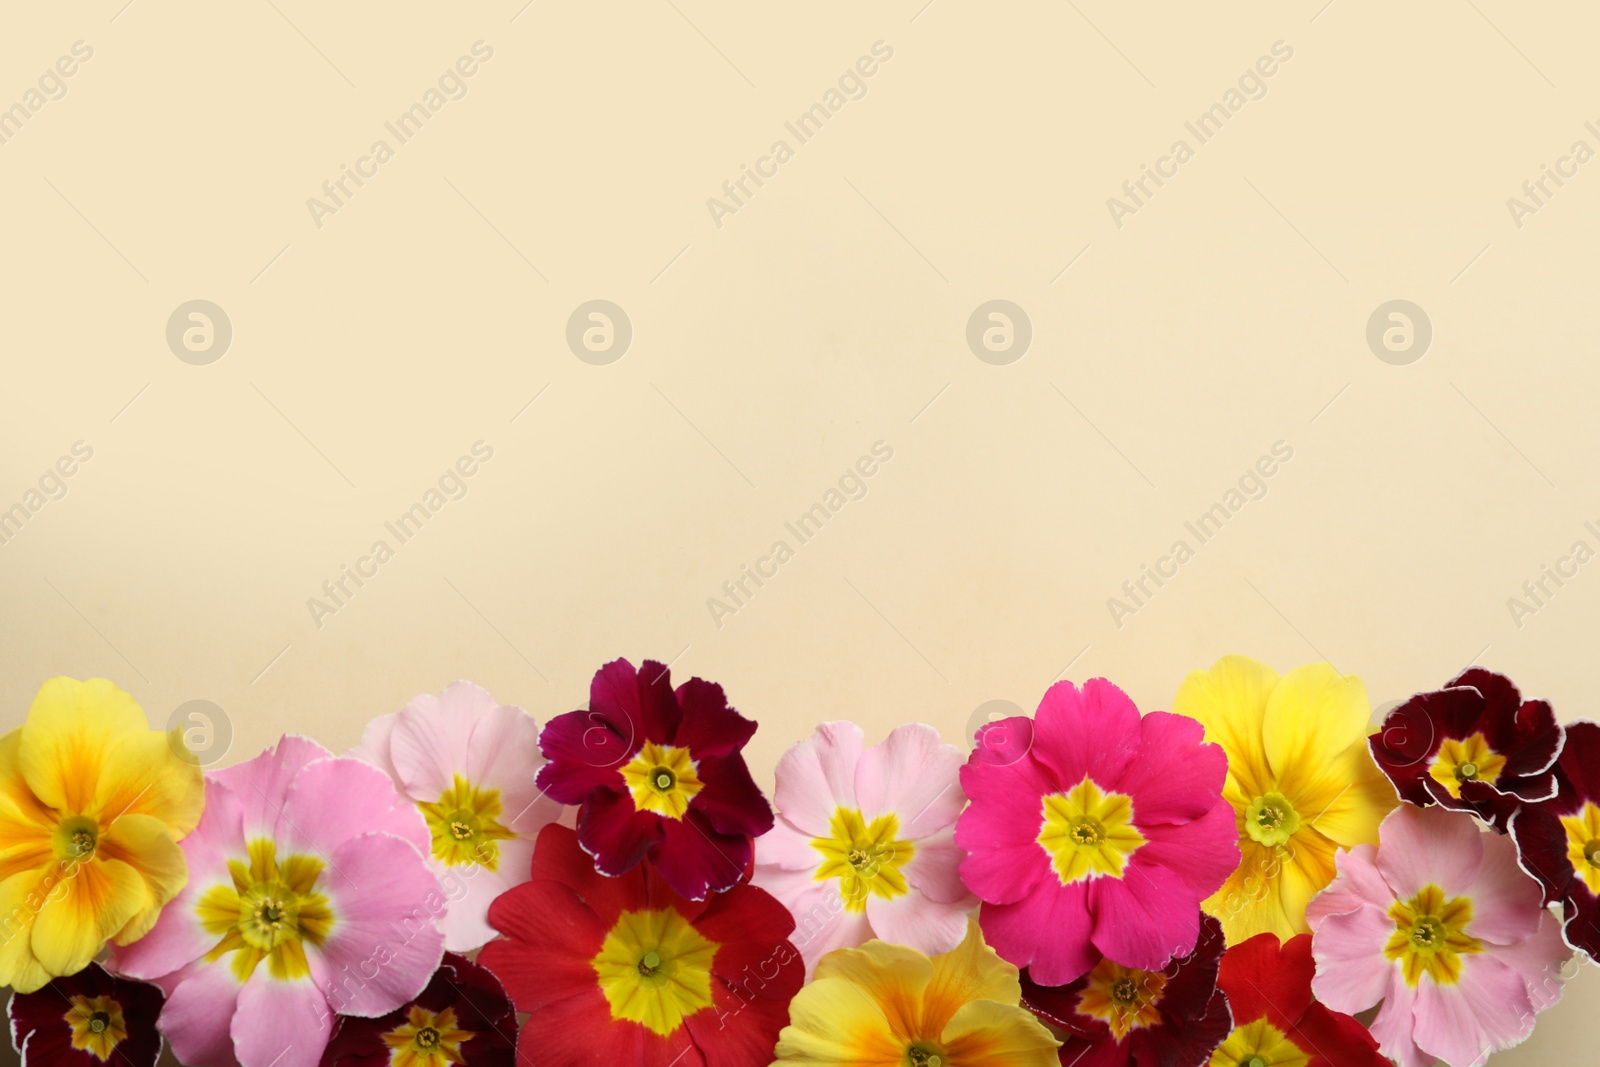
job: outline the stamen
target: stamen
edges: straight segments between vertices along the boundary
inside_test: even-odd
[[[849,853],[847,859],[852,868],[859,871],[864,869],[869,865],[870,857],[867,852],[859,848],[854,848]]]
[[[914,1067],[942,1067],[942,1058],[937,1054],[917,1046],[911,1046],[908,1050],[908,1057]]]
[[[423,1028],[417,1032],[414,1039],[417,1046],[424,1049],[432,1049],[439,1045],[441,1036],[438,1030],[430,1026]]]
[[[1085,819],[1079,821],[1068,833],[1075,844],[1086,847],[1099,845],[1103,839],[1103,834],[1099,826],[1089,820]]]
[[[87,857],[95,851],[97,844],[96,835],[92,830],[81,829],[73,832],[71,839],[71,850],[74,855],[79,858]]]
[[[1462,780],[1471,780],[1477,775],[1479,768],[1474,762],[1466,762],[1459,765],[1458,770],[1458,778]]]
[[[450,832],[453,838],[460,841],[470,840],[474,835],[473,831],[469,824],[461,821],[452,821],[449,825]]]
[[[1111,993],[1113,1000],[1121,1004],[1128,1004],[1134,1002],[1137,996],[1137,990],[1134,982],[1128,976],[1115,980],[1112,986]]]
[[[657,791],[664,792],[671,790],[675,783],[675,777],[671,771],[665,768],[657,768],[651,777]]]
[[[639,962],[638,969],[641,975],[648,977],[654,975],[662,963],[661,957],[657,951],[651,949]]]
[[[1242,1067],[1266,1067],[1265,1061],[1259,1056],[1252,1056]]]
[[[1584,848],[1584,855],[1590,866],[1595,868],[1600,869],[1600,838],[1587,843]]]
[[[103,1033],[108,1029],[110,1021],[110,1017],[108,1013],[104,1012],[96,1012],[91,1015],[88,1025],[91,1031],[98,1034]]]

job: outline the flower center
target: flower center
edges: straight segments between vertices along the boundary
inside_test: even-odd
[[[637,810],[648,811],[673,819],[682,819],[687,812],[691,801],[703,786],[688,748],[662,745],[647,741],[632,760],[620,770]]]
[[[936,1051],[924,1045],[915,1044],[908,1047],[906,1057],[910,1067],[942,1067],[944,1061],[942,1056]]]
[[[460,1047],[474,1036],[473,1032],[458,1028],[453,1008],[446,1008],[436,1014],[414,1004],[409,1010],[407,1021],[382,1035],[383,1042],[392,1051],[385,1063],[404,1064],[410,1067],[455,1067],[465,1062]]]
[[[429,827],[432,857],[448,866],[480,865],[491,871],[498,869],[498,842],[516,836],[498,821],[503,812],[500,790],[476,788],[461,775],[455,774],[451,785],[435,802],[422,802],[417,805]]]
[[[1591,867],[1600,868],[1600,840],[1589,841],[1584,848],[1584,854],[1585,858]]]
[[[711,967],[719,946],[702,935],[673,907],[656,910],[623,912],[605,938],[598,954],[590,961],[600,989],[608,1003],[612,1020],[635,1021],[663,1038],[677,1031],[686,1017],[713,1005]]]
[[[1424,974],[1437,984],[1453,984],[1459,981],[1462,965],[1461,956],[1482,952],[1481,942],[1465,932],[1474,915],[1470,897],[1446,898],[1442,889],[1430,883],[1408,901],[1397,901],[1388,912],[1396,927],[1385,945],[1385,954],[1388,959],[1400,962],[1407,984],[1417,986]]]
[[[1468,781],[1494,782],[1506,766],[1506,759],[1494,751],[1481,733],[1476,732],[1463,739],[1445,738],[1428,769],[1428,774],[1448,791],[1452,798],[1461,799],[1461,784]]]
[[[1286,844],[1300,827],[1300,818],[1292,803],[1280,793],[1269,792],[1255,798],[1246,809],[1244,824],[1245,833],[1253,840],[1270,848]]]
[[[117,1045],[128,1037],[120,1004],[110,996],[90,998],[82,996],[75,996],[69,999],[70,1007],[64,1018],[71,1028],[71,1044],[74,1049],[87,1052],[103,1062],[110,1060]]]
[[[61,821],[55,831],[56,849],[58,858],[70,864],[86,862],[94,857],[98,844],[99,827],[95,821],[85,816],[74,816]]]
[[[1208,1067],[1309,1067],[1311,1056],[1263,1016],[1233,1030],[1211,1056]]]
[[[1104,958],[1088,975],[1076,1006],[1078,1013],[1106,1022],[1113,1035],[1119,1041],[1134,1029],[1155,1025],[1161,1021],[1159,1005],[1167,979],[1163,973],[1127,968]]]
[[[898,839],[898,817],[892,813],[882,815],[867,824],[858,809],[838,808],[830,820],[830,836],[814,838],[810,843],[823,857],[814,877],[818,882],[837,877],[845,908],[856,913],[865,911],[868,898],[874,894],[888,900],[910,891],[902,870],[915,854],[915,844]]]
[[[1078,785],[1064,793],[1047,794],[1042,800],[1042,825],[1036,840],[1051,858],[1053,868],[1062,884],[1102,876],[1121,878],[1128,858],[1147,841],[1135,826],[1131,797],[1123,794],[1104,791],[1087,776]]]
[[[202,929],[220,939],[204,958],[210,963],[232,953],[234,974],[242,984],[265,959],[272,977],[281,981],[304,979],[310,975],[304,944],[322,945],[335,923],[327,896],[315,890],[324,862],[313,856],[290,854],[279,863],[275,841],[257,838],[247,843],[248,861],[229,860],[232,884],[214,886],[201,895],[195,910]]]
[[[415,1042],[418,1047],[424,1049],[436,1048],[440,1041],[439,1031],[431,1026],[422,1028],[416,1035]]]
[[[1572,815],[1560,817],[1560,822],[1567,835],[1568,847],[1567,856],[1578,878],[1585,883],[1591,893],[1600,897],[1600,806],[1589,800],[1580,810]]]

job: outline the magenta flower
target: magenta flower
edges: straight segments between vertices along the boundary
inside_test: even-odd
[[[1404,1067],[1429,1067],[1437,1057],[1453,1067],[1479,1067],[1490,1053],[1517,1045],[1531,1033],[1535,1015],[1559,1000],[1562,985],[1558,970],[1568,957],[1555,917],[1542,905],[1540,886],[1517,867],[1515,847],[1506,836],[1482,832],[1468,814],[1402,805],[1381,823],[1379,846],[1361,845],[1336,856],[1336,879],[1307,907],[1316,971],[1311,987],[1318,1000],[1334,1011],[1354,1014],[1383,1003],[1370,1028],[1383,1053]]]
[[[446,901],[422,857],[430,842],[422,817],[380,770],[355,759],[335,758],[314,741],[291,735],[250,761],[207,774],[204,813],[197,829],[181,842],[191,877],[146,937],[114,952],[110,965],[114,972],[157,982],[168,995],[158,1024],[182,1062],[257,1067],[317,1067],[337,1014],[381,1017],[410,1000],[425,987],[442,958],[442,936],[434,923]]]
[[[1549,801],[1525,805],[1512,819],[1511,834],[1518,848],[1522,866],[1544,886],[1546,902],[1562,904],[1566,943],[1600,962],[1600,723],[1580,721],[1566,725],[1566,741],[1557,766],[1558,792]]]
[[[605,875],[620,876],[648,858],[678,894],[695,901],[732,887],[744,877],[752,857],[752,839],[773,827],[773,813],[750,775],[740,751],[757,727],[729,706],[721,686],[694,677],[673,691],[667,666],[647,659],[637,671],[625,658],[602,666],[592,680],[590,707],[555,717],[543,730],[539,744],[548,762],[538,773],[537,786],[559,803],[580,805],[577,828],[579,842]]]
[[[961,881],[958,868],[963,855],[954,842],[954,823],[967,801],[958,779],[965,755],[924,723],[898,726],[880,744],[864,749],[863,730],[849,722],[831,722],[787,751],[777,765],[775,794],[778,816],[772,831],[756,839],[754,883],[777,897],[795,917],[797,929],[791,939],[800,949],[810,974],[821,956],[837,948],[855,948],[874,938],[904,945],[931,957],[949,952],[965,939],[973,898]]]
[[[1204,742],[1202,725],[1187,717],[1158,711],[1142,717],[1128,696],[1105,679],[1093,679],[1081,689],[1064,681],[1048,690],[1034,718],[1015,717],[985,725],[959,779],[972,802],[956,827],[956,843],[968,854],[959,867],[963,881],[983,901],[979,921],[987,942],[1041,986],[1065,985],[1088,972],[1102,956],[1125,967],[1154,971],[1194,950],[1200,928],[1199,902],[1218,888],[1240,860],[1233,808],[1221,799],[1227,760],[1220,746]]]

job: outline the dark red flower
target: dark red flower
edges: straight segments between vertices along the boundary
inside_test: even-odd
[[[1037,1016],[1067,1032],[1059,1056],[1061,1064],[1082,1067],[1200,1067],[1230,1031],[1231,1017],[1227,999],[1217,984],[1219,963],[1225,943],[1220,923],[1209,915],[1201,915],[1199,936],[1193,952],[1154,972],[1128,968],[1104,958],[1084,976],[1063,987],[1042,987],[1033,982],[1026,970],[1021,973],[1022,1000]]]
[[[451,1063],[468,1067],[513,1067],[516,1061],[515,1041],[518,1027],[515,1010],[497,978],[484,968],[456,954],[446,953],[435,975],[421,994],[395,1011],[378,1018],[339,1017],[338,1026],[323,1055],[320,1067],[444,1067]]]
[[[1362,1024],[1349,1015],[1333,1011],[1312,999],[1311,984],[1315,969],[1309,934],[1301,934],[1280,945],[1275,933],[1262,933],[1227,949],[1221,961],[1219,983],[1228,998],[1234,1016],[1234,1028],[1220,1047],[1221,1059],[1230,1064],[1306,1062],[1306,1067],[1389,1067],[1389,1060],[1379,1052],[1377,1042]]]
[[[1566,742],[1556,767],[1557,795],[1546,801],[1526,805],[1511,819],[1511,834],[1518,848],[1520,865],[1543,885],[1546,903],[1560,902],[1563,906],[1564,936],[1568,945],[1587,954],[1591,959],[1600,960],[1600,723],[1580,721],[1566,725]]]
[[[1562,746],[1562,731],[1548,702],[1522,699],[1517,687],[1503,675],[1476,666],[1462,673],[1442,689],[1415,695],[1387,716],[1380,730],[1368,740],[1373,757],[1405,801],[1422,806],[1436,803],[1453,810],[1472,812],[1504,834],[1519,804],[1549,799],[1556,789],[1552,767]]]
[[[731,887],[744,878],[752,858],[752,838],[772,829],[773,812],[751,777],[740,752],[757,727],[730,707],[720,686],[694,677],[673,692],[668,667],[647,659],[638,671],[624,658],[602,666],[591,683],[590,708],[554,717],[541,733],[540,748],[548,761],[536,779],[543,792],[560,803],[580,805],[577,828],[580,842],[603,874],[621,875],[648,858],[677,893],[696,901]]]
[[[13,1045],[22,1056],[23,1067],[101,1067],[110,1060],[120,1067],[153,1067],[164,1045],[155,1025],[165,999],[157,986],[112,976],[98,965],[93,963],[73,976],[57,978],[33,993],[12,995],[8,1010]]]
[[[804,981],[804,961],[788,939],[795,926],[791,913],[765,891],[744,883],[702,902],[681,897],[648,863],[616,878],[599,874],[571,830],[553,823],[541,830],[535,848],[530,879],[494,900],[488,921],[505,936],[484,946],[478,960],[501,980],[520,1011],[529,1015],[519,1038],[519,1052],[542,1067],[570,1067],[593,1064],[648,1064],[679,1067],[769,1067],[791,1000]]]

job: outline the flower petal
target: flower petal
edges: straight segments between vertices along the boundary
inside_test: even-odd
[[[1416,987],[1409,986],[1395,974],[1391,980],[1381,1008],[1369,1026],[1370,1031],[1379,1044],[1381,1052],[1402,1067],[1435,1067],[1435,1058],[1418,1048],[1413,1037],[1416,1024]]]
[[[1548,915],[1543,908],[1543,894],[1538,882],[1519,867],[1516,847],[1510,838],[1497,834],[1479,835],[1484,857],[1474,879],[1464,891],[1473,903],[1473,917],[1466,931],[1472,936],[1501,945],[1513,945],[1523,942],[1537,933]]]
[[[1055,774],[1062,787],[1071,788],[1089,776],[1105,790],[1117,789],[1122,775],[1138,751],[1141,738],[1140,713],[1131,699],[1119,688],[1103,678],[1091,679],[1080,689],[1070,681],[1057,682],[1046,693],[1034,717],[1035,736],[1032,754]]]
[[[1262,725],[1262,738],[1267,761],[1278,781],[1295,783],[1296,804],[1335,796],[1349,783],[1337,777],[1342,768],[1330,766],[1329,755],[1360,745],[1364,752],[1372,710],[1363,682],[1355,675],[1339,675],[1330,663],[1312,663],[1291,670],[1271,693]]]
[[[453,785],[454,774],[467,771],[470,736],[480,721],[499,705],[487,691],[469,681],[452,682],[440,695],[419,694],[401,712],[390,737],[389,756],[408,794],[420,800],[433,801]],[[471,779],[474,785],[482,784],[476,779]]]
[[[39,898],[49,891],[48,874],[37,870],[24,870],[0,882],[0,916],[5,916],[0,939],[0,982],[11,986],[20,993],[30,993],[48,984],[54,976],[45,970],[32,950],[31,939]]]
[[[499,790],[504,814],[503,824],[518,833],[532,836],[544,825],[560,818],[563,806],[543,793],[537,783],[537,771],[545,762],[539,748],[539,727],[533,716],[516,706],[497,706],[481,717],[472,731],[464,774],[474,786]]]
[[[1153,864],[1139,868],[1129,867],[1122,879],[1100,878],[1090,879],[1088,898],[1095,924],[1093,940],[1096,949],[1118,964],[1150,971],[1161,970],[1171,959],[1192,953],[1199,933],[1198,895],[1172,870]]]
[[[318,1067],[333,1027],[334,1015],[322,994],[311,981],[284,982],[272,978],[264,967],[258,969],[240,992],[230,1028],[236,1054],[241,1067]]]
[[[1438,885],[1448,898],[1465,894],[1477,878],[1484,856],[1484,835],[1470,815],[1437,807],[1421,808],[1407,805],[1399,808],[1385,819],[1381,827],[1382,841],[1376,856],[1377,867],[1398,898],[1407,900],[1429,884]]]
[[[19,766],[29,788],[45,806],[70,814],[83,814],[94,811],[95,790],[109,752],[124,739],[149,730],[145,714],[131,696],[103,678],[83,681],[58,676],[40,687],[20,732]]]
[[[1025,1009],[991,1000],[972,1000],[958,1009],[940,1037],[940,1042],[949,1052],[953,1063],[1001,1067],[1055,1067],[1058,1063],[1057,1051],[1061,1043]]]
[[[938,904],[913,891],[891,899],[873,896],[867,899],[866,912],[874,935],[882,939],[913,948],[930,956],[950,951],[961,942],[967,931],[969,907],[963,904]]]
[[[158,1023],[178,1061],[191,1064],[211,1064],[228,1067],[236,1063],[230,1025],[236,1013],[241,986],[233,977],[228,962],[196,966],[169,993]]]
[[[903,871],[910,886],[932,901],[949,904],[960,903],[969,909],[977,900],[961,880],[960,867],[964,855],[954,842],[954,829],[947,828],[932,836],[919,839],[915,844],[916,852]]]
[[[1320,921],[1312,941],[1312,951],[1317,964],[1311,988],[1317,999],[1335,1010],[1350,1014],[1364,1011],[1377,1003],[1393,985],[1405,985],[1397,976],[1398,967],[1385,958],[1384,947],[1396,926],[1383,909],[1363,904],[1354,910],[1326,916]]]
[[[76,865],[59,881],[35,917],[31,934],[32,949],[40,964],[53,975],[71,975],[87,966],[108,940],[148,905],[150,897],[144,880],[136,870],[124,862],[96,858]]]
[[[1138,756],[1122,775],[1117,789],[1132,796],[1135,820],[1139,825],[1185,823],[1205,816],[1217,806],[1226,777],[1228,758],[1221,746],[1203,742],[1204,730],[1199,722],[1188,717],[1157,711],[1143,716]]]
[[[984,904],[980,909],[980,923],[984,937],[1000,956],[1017,967],[1028,967],[1035,981],[1044,986],[1064,985],[1085,973],[1097,962],[1099,954],[1091,943],[1095,922],[1088,906],[1088,886],[1082,881],[1063,886],[1049,878],[1033,892],[1014,904]]]
[[[124,862],[139,875],[146,889],[146,906],[113,935],[118,944],[127,944],[142,938],[156,922],[164,906],[176,896],[188,882],[189,874],[184,853],[170,835],[169,827],[159,819],[146,815],[125,814],[110,824],[100,838],[98,852],[100,858]]]
[[[1523,982],[1514,969],[1491,956],[1482,954],[1464,959],[1460,980],[1451,986],[1425,980],[1417,987],[1414,1038],[1420,1049],[1453,1065],[1481,1065],[1491,1053],[1511,1047],[1527,1037],[1534,1025],[1534,1011]]]
[[[363,729],[361,742],[345,752],[344,756],[358,759],[376,766],[390,776],[399,785],[401,779],[389,755],[392,734],[399,719],[399,713],[390,713],[372,718]]]
[[[1377,849],[1370,845],[1359,845],[1353,849],[1335,853],[1335,878],[1306,906],[1307,923],[1314,931],[1322,919],[1327,915],[1353,911],[1364,905],[1372,905],[1385,912],[1395,900],[1395,890],[1383,879],[1376,862]]]
[[[104,823],[128,815],[153,816],[169,827],[173,838],[181,838],[193,830],[201,817],[204,800],[203,776],[197,761],[179,755],[184,750],[179,729],[168,735],[150,730],[127,736],[107,751],[96,785],[93,810]]]
[[[722,834],[692,806],[682,820],[661,819],[663,837],[659,846],[652,850],[651,858],[656,870],[678,894],[693,901],[705,900],[709,894],[725,891],[745,876],[753,855],[753,846],[749,836]]]
[[[862,815],[867,822],[890,812],[898,817],[900,838],[906,839],[922,838],[953,823],[968,801],[959,783],[959,771],[967,756],[958,748],[942,743],[937,731],[927,724],[915,723],[895,727],[881,743],[862,752],[855,774],[855,789]]]
[[[556,716],[545,724],[540,736],[541,751],[547,762],[538,770],[537,787],[561,804],[580,804],[597,789],[621,790],[624,784],[619,770],[641,746],[644,738],[637,724],[618,710],[577,710]]]
[[[240,802],[244,838],[274,838],[290,782],[310,763],[329,757],[333,754],[312,739],[292,734],[283,736],[276,745],[249,760],[210,772],[211,777],[229,787]]]
[[[1270,778],[1263,741],[1264,720],[1271,695],[1281,680],[1271,667],[1245,656],[1224,656],[1209,669],[1193,671],[1186,677],[1173,701],[1172,712],[1194,718],[1203,724],[1206,740],[1222,745],[1229,756],[1229,775],[1243,794],[1251,798],[1265,792]]]
[[[307,765],[293,779],[282,802],[279,838],[297,852],[310,851],[328,858],[348,840],[367,833],[388,833],[405,840],[426,856],[430,850],[430,836],[418,807],[396,791],[393,781],[382,771],[362,761],[348,758],[328,758]]]
[[[695,759],[737,756],[756,731],[758,723],[741,715],[728,704],[723,688],[719,684],[696,678],[692,678],[678,688],[671,701],[672,707],[682,709],[682,720],[671,732],[661,735],[673,740],[675,744],[689,748]]]
[[[780,758],[776,768],[774,798],[777,808],[789,822],[812,837],[824,837],[830,835],[830,821],[837,808],[859,809],[855,786],[864,740],[862,729],[847,720],[820,724],[810,737],[795,744]]]

